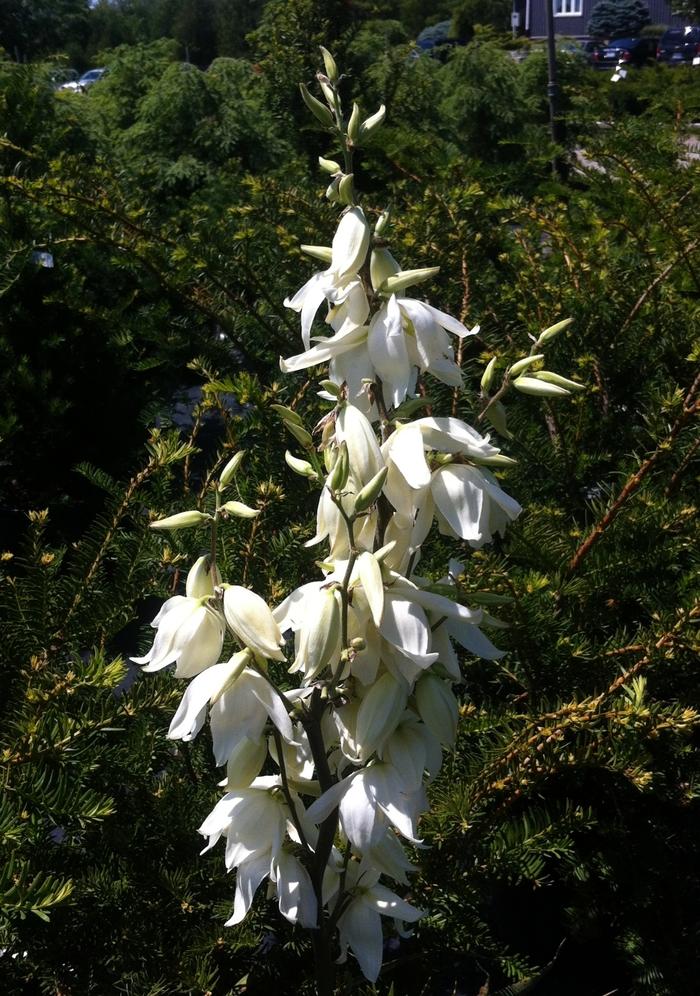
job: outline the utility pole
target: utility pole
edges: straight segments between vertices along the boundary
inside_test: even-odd
[[[554,144],[558,146],[564,145],[564,127],[559,114],[559,88],[557,76],[557,68],[554,23],[554,0],[544,0],[547,13],[547,40],[548,82],[547,89],[549,108],[551,137]],[[562,180],[566,178],[566,164],[560,155],[555,154],[552,164],[553,173]]]

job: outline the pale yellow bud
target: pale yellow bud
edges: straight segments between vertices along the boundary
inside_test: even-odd
[[[260,510],[252,508],[238,501],[233,500],[225,503],[221,506],[221,510],[231,516],[243,518],[253,518],[257,516]]]
[[[313,479],[317,478],[317,474],[310,462],[294,457],[289,451],[285,451],[285,460],[288,466],[296,473],[301,476]]]
[[[522,358],[511,366],[509,370],[509,376],[512,380],[530,366],[544,358],[544,354],[535,354]]]
[[[158,530],[172,531],[180,529],[196,527],[212,521],[212,515],[194,510],[175,514],[164,519],[155,521],[150,523],[150,528]]]
[[[335,161],[326,159],[320,156],[318,160],[319,165],[323,171],[333,175],[340,173],[342,170],[340,164]]]
[[[332,257],[332,251],[331,247],[311,245],[301,245],[300,248],[306,254],[327,264],[331,263]]]
[[[359,136],[360,140],[364,141],[370,138],[372,134],[379,128],[385,119],[386,111],[385,105],[381,105],[379,110],[365,120],[360,127],[360,132]]]
[[[396,294],[411,286],[418,284],[430,279],[439,273],[440,267],[431,267],[405,271],[401,271],[387,278],[379,288],[380,292],[387,295]]]
[[[229,484],[234,477],[245,455],[245,451],[239,451],[227,463],[221,473],[219,479],[219,486],[223,489]]]
[[[547,370],[541,370],[532,375],[538,379],[569,390],[581,391],[586,389],[586,385],[580,383],[569,379]]]
[[[567,396],[571,393],[564,388],[554,384],[549,384],[533,377],[525,377],[519,378],[513,382],[513,386],[522,393],[530,395],[550,398],[563,396]]]
[[[553,338],[562,331],[569,327],[573,323],[574,319],[572,318],[567,318],[545,329],[540,335],[538,341],[540,343],[545,343]]]

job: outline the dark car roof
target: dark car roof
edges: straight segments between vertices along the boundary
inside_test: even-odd
[[[700,35],[700,26],[690,26],[683,28],[672,28],[667,30],[663,35],[663,40],[685,40]]]

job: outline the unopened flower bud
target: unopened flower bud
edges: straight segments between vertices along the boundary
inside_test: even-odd
[[[285,421],[285,423],[292,423],[303,427],[303,421],[299,415],[290,408],[284,405],[274,403],[270,405],[271,409]]]
[[[509,369],[508,374],[511,379],[516,378],[521,373],[536,362],[544,358],[544,354],[535,354],[523,358],[513,364]]]
[[[348,138],[354,145],[358,142],[360,135],[360,110],[357,103],[353,103],[353,108],[347,126],[347,132]]]
[[[307,87],[302,83],[300,86],[301,95],[306,105],[319,122],[328,127],[332,127],[334,123],[332,114],[329,109],[310,93]]]
[[[319,165],[323,171],[329,173],[331,176],[342,172],[342,167],[335,161],[326,159],[320,156],[318,160]]]
[[[319,46],[323,57],[325,71],[327,76],[331,82],[336,82],[338,78],[338,68],[334,58],[330,52],[323,46]]]
[[[388,468],[383,467],[372,478],[358,493],[355,499],[354,508],[355,513],[363,512],[373,504],[379,496],[384,485],[388,472]]]
[[[304,448],[309,449],[313,447],[313,440],[309,432],[301,425],[285,419],[284,424],[287,429]]]
[[[338,199],[341,204],[348,205],[352,205],[354,200],[353,174],[345,174],[340,179],[338,186]]]
[[[350,469],[347,444],[343,441],[338,448],[337,456],[328,480],[328,486],[332,492],[336,493],[342,490],[347,484]]]
[[[335,97],[332,87],[329,84],[326,78],[319,74],[317,78],[324,96],[330,108],[334,107]]]
[[[361,141],[365,141],[371,137],[372,133],[376,131],[381,125],[385,119],[386,111],[385,105],[382,104],[377,112],[369,117],[361,124],[359,137]]]
[[[190,510],[172,515],[164,519],[155,521],[150,523],[150,528],[159,530],[172,531],[180,529],[196,527],[213,520],[211,515],[194,510]]]
[[[574,319],[572,318],[567,318],[545,329],[540,335],[538,339],[538,343],[544,343],[549,341],[562,331],[569,327],[573,323]]]
[[[243,450],[235,454],[227,463],[221,473],[219,479],[219,485],[222,490],[224,488],[230,483],[239,467],[245,455],[245,451]]]
[[[480,386],[483,393],[488,393],[492,385],[494,378],[495,370],[498,358],[496,355],[489,362],[485,369],[481,379]]]
[[[363,652],[366,648],[366,641],[361,637],[354,637],[350,642],[350,646],[353,650],[357,652]]]
[[[373,289],[376,291],[381,287],[388,278],[393,276],[400,272],[400,265],[387,248],[374,248],[371,254],[370,261],[370,276]]]
[[[374,228],[374,234],[380,237],[389,222],[390,216],[390,212],[387,208],[379,217]]]
[[[328,393],[332,394],[336,397],[340,397],[341,389],[339,385],[332,381],[327,379],[320,382],[320,387]]]
[[[253,518],[259,515],[260,510],[252,508],[238,501],[228,501],[221,506],[221,510],[229,515],[242,518]]]
[[[564,388],[554,384],[550,384],[536,378],[524,376],[519,378],[513,382],[513,386],[522,393],[530,395],[550,398],[570,395],[570,392]]]
[[[421,283],[434,277],[439,271],[441,267],[430,267],[406,271],[400,271],[394,275],[388,277],[379,288],[380,292],[387,295],[398,293],[411,286]]]
[[[533,376],[540,380],[570,390],[581,391],[586,389],[586,385],[580,383],[569,379],[547,370],[534,372]]]
[[[314,479],[318,476],[312,465],[307,461],[295,457],[287,450],[285,453],[285,460],[288,466],[296,473],[307,478]]]
[[[300,250],[314,258],[318,259],[322,262],[329,264],[332,259],[332,251],[331,247],[311,245],[301,245]]]

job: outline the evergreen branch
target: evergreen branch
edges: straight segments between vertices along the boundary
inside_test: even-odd
[[[646,477],[662,457],[667,453],[682,430],[693,416],[700,411],[700,402],[695,398],[700,385],[700,373],[698,375],[685,396],[682,412],[665,438],[659,443],[654,451],[642,464],[638,470],[628,479],[617,498],[574,553],[563,572],[563,576],[566,580],[577,570],[584,559],[614,521],[628,500],[638,489]]]

